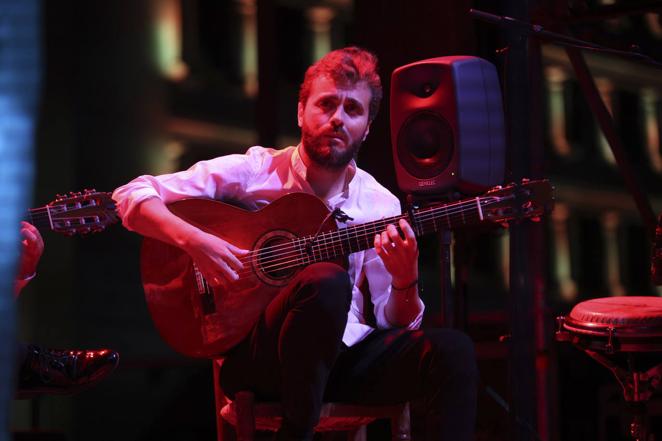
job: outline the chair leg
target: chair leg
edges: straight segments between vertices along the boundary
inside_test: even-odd
[[[354,429],[355,430],[348,431],[348,438],[347,436],[348,441],[366,441],[367,439],[367,427],[366,425],[362,425]]]
[[[221,421],[221,426],[217,430],[219,431],[218,440],[221,441],[237,441],[237,436],[235,428],[228,422],[221,418],[222,422]]]
[[[237,437],[237,441],[254,441],[255,424],[254,407],[254,396],[253,392],[243,391],[237,393],[235,397],[234,403],[236,407],[237,422],[236,427]]]
[[[232,433],[229,429],[229,424],[222,419],[221,414],[221,409],[226,403],[225,397],[220,387],[219,378],[219,366],[216,360],[212,360],[213,372],[214,392],[215,399],[217,434],[217,441],[231,441],[233,438]]]
[[[409,407],[409,403],[406,403],[403,407],[401,412],[396,416],[391,417],[391,423],[392,441],[406,441],[411,440],[410,413]]]

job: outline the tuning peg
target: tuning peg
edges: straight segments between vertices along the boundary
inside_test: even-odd
[[[533,222],[537,222],[536,223],[541,221],[541,218],[539,217],[531,217],[531,221]]]
[[[524,184],[530,182],[530,179],[528,178],[522,178],[521,181]]]

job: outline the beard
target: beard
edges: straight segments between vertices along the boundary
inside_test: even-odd
[[[362,138],[346,146],[343,144],[342,146],[338,145],[324,134],[313,134],[304,126],[302,129],[302,138],[304,150],[309,158],[318,166],[330,170],[338,170],[343,168],[349,164],[353,158],[355,159],[362,144]]]

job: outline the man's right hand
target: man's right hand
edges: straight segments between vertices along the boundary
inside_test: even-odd
[[[130,216],[130,222],[134,230],[139,233],[178,247],[190,255],[207,281],[213,286],[221,286],[237,279],[243,266],[240,258],[250,252],[237,247],[218,237],[203,231],[171,213],[162,201],[157,198],[149,198],[139,204]]]
[[[209,284],[215,287],[220,286],[225,286],[229,283],[237,280],[244,266],[240,258],[249,254],[249,250],[242,249],[218,237],[200,230],[199,233],[193,234],[187,242],[182,248],[190,255]]]

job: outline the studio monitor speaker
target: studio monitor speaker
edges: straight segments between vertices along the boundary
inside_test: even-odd
[[[403,192],[431,194],[455,190],[468,194],[481,192],[492,186],[502,183],[504,176],[505,150],[504,122],[500,87],[495,66],[483,59],[471,56],[447,56],[419,61],[398,68],[392,73],[390,103],[390,117],[393,154],[398,185]]]

